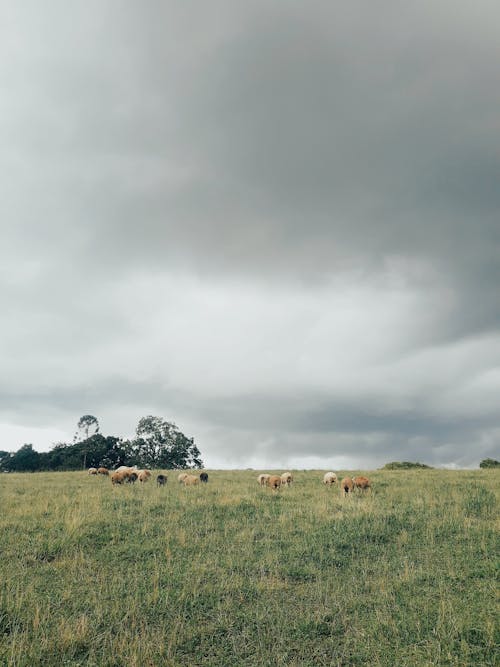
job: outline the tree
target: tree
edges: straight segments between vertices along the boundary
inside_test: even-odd
[[[7,471],[32,472],[39,470],[39,459],[40,455],[33,448],[33,444],[24,444],[19,450],[4,460],[2,458],[2,464]]]
[[[99,423],[96,417],[92,415],[83,415],[79,420],[77,424],[77,430],[74,437],[74,442],[85,440],[89,438],[89,434],[92,435],[99,433],[100,428]]]
[[[92,415],[83,415],[77,423],[77,430],[74,437],[74,442],[88,441],[90,432],[92,435],[99,434],[99,424],[97,418]],[[87,450],[84,448],[83,457],[83,468],[87,468]]]
[[[491,458],[487,458],[483,460],[482,460],[479,465],[480,468],[493,468],[500,467],[500,462]]]
[[[160,417],[150,416],[140,418],[136,431],[136,438],[127,444],[129,451],[129,456],[138,466],[172,468],[183,468],[202,467],[200,452],[194,442],[193,438],[186,437],[175,424],[167,421]]]
[[[2,450],[0,450],[0,471],[3,470],[8,469],[5,467],[5,463],[6,465],[8,459],[10,458],[11,454],[10,452]]]

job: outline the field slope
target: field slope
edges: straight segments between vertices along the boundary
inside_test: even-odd
[[[74,665],[139,667],[154,666],[349,666],[498,665],[498,612],[495,580],[498,552],[498,471],[429,471],[370,472],[374,493],[342,500],[338,491],[321,485],[322,471],[295,471],[295,485],[277,494],[257,486],[257,471],[211,472],[208,485],[180,488],[173,472],[165,489],[150,484],[112,488],[110,480],[77,473],[3,474],[0,479],[0,665],[24,667]]]

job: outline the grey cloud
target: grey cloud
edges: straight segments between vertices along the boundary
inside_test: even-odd
[[[296,432],[323,456],[312,432],[331,433],[342,448],[342,434],[381,434],[380,449],[418,437],[431,457],[440,443],[452,442],[464,452],[467,438],[494,430],[495,419],[488,414],[468,417],[437,416],[420,403],[422,388],[411,385],[419,367],[398,373],[397,358],[401,351],[449,344],[500,331],[500,215],[498,111],[500,100],[498,7],[486,1],[459,7],[452,2],[396,4],[336,3],[192,3],[86,3],[53,3],[51,12],[35,3],[5,9],[0,26],[0,139],[1,299],[8,326],[0,336],[6,355],[4,372],[20,366],[13,384],[2,388],[8,418],[27,412],[46,423],[48,414],[72,416],[82,402],[121,415],[120,402],[136,412],[151,408],[187,415],[193,427],[240,429],[265,442],[265,432],[290,431],[288,448]],[[413,333],[403,322],[409,313],[400,310],[401,332],[388,361],[412,408],[404,414],[393,394],[381,401],[361,386],[358,402],[336,387],[324,395],[304,386],[281,400],[268,396],[263,364],[261,389],[213,390],[173,386],[168,371],[137,351],[151,345],[163,359],[181,354],[187,369],[192,355],[161,335],[173,299],[164,281],[182,290],[186,273],[214,285],[221,293],[238,283],[256,285],[264,302],[267,291],[278,284],[290,294],[305,288],[314,293],[332,282],[340,293],[348,284],[375,284],[382,304],[395,274],[401,291],[426,293],[412,317]],[[136,286],[143,277],[164,320],[156,321],[152,307],[143,305]],[[211,311],[188,320],[201,332],[213,325]],[[237,332],[242,347],[255,332]],[[30,368],[44,375],[30,380]],[[407,443],[408,457],[419,449]],[[298,326],[289,338],[305,334]],[[275,339],[269,345],[283,356]],[[270,328],[269,337],[283,334]]]

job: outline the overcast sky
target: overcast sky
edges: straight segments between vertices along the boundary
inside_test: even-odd
[[[373,468],[393,460],[417,460],[433,465],[473,466],[486,456],[500,457],[500,10],[497,1],[270,2],[224,2],[0,0],[0,350],[0,449],[15,450],[30,441],[39,452],[73,436],[80,415],[95,414],[105,434],[132,436],[140,417],[153,413],[174,422],[198,444],[207,467]]]

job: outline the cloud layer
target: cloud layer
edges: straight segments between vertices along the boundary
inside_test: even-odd
[[[78,3],[53,2],[43,9],[36,3],[3,7],[0,25],[0,226],[0,284],[3,315],[0,432],[7,449],[18,448],[20,428],[38,429],[44,447],[50,434],[71,433],[80,414],[97,414],[105,431],[128,435],[143,414],[163,414],[195,438],[208,465],[374,466],[391,459],[415,459],[437,464],[470,465],[498,452],[500,367],[500,255],[499,8],[484,1],[459,8],[452,2],[383,3],[369,9],[365,3],[210,3]]]

